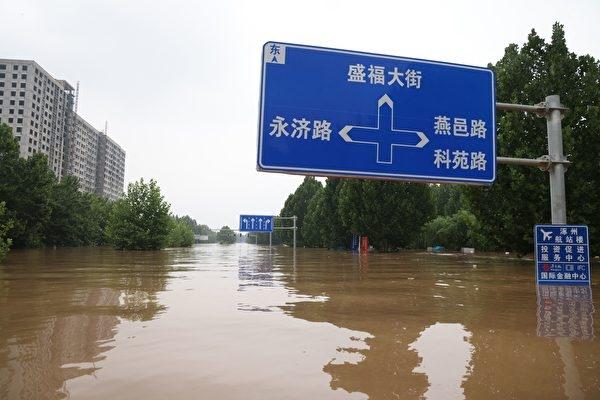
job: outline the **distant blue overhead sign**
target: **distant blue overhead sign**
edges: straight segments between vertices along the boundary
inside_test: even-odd
[[[488,184],[493,182],[496,174],[494,74],[490,69],[437,62],[281,43],[269,42],[264,45],[263,53],[257,169],[264,171],[331,176],[350,176],[392,179],[458,182]]]
[[[538,284],[590,284],[589,240],[587,226],[579,225],[536,225],[534,231],[535,238],[536,276]]]
[[[255,215],[240,215],[239,232],[273,232],[273,216]]]

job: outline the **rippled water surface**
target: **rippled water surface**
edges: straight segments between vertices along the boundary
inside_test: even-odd
[[[411,253],[361,255],[323,250],[276,248],[239,244],[230,246],[208,245],[154,252],[123,252],[95,248],[13,251],[0,269],[0,399],[523,399],[600,399],[600,346],[597,336],[598,278],[591,287],[534,287],[533,262],[519,262],[503,259]]]

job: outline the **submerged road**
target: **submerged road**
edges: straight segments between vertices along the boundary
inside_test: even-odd
[[[356,255],[347,252],[307,249],[272,248],[243,244],[224,246],[214,244],[155,252],[121,252],[105,248],[12,251],[0,270],[0,398],[9,399],[295,399],[600,399],[600,342],[598,338],[598,274],[593,274],[593,289],[555,286],[536,290],[532,263],[470,256],[449,256],[414,253]]]

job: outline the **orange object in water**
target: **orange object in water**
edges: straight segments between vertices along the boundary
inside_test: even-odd
[[[369,244],[368,237],[366,236],[361,236],[360,239],[360,252],[363,253],[368,253],[369,248]]]

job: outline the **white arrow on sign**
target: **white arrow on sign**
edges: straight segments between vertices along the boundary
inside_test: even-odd
[[[266,219],[265,222],[265,229],[268,229],[268,225],[272,222],[271,221],[270,219]]]
[[[258,218],[259,229],[262,229],[262,223],[263,219],[262,218]]]
[[[250,219],[251,223],[251,228],[254,229],[254,223],[255,219],[253,218]]]
[[[400,147],[408,147],[423,148],[429,141],[426,135],[420,131],[400,129],[394,129],[393,102],[386,93],[378,101],[378,118],[376,127],[368,127],[347,125],[339,131],[339,135],[348,143],[355,143],[375,145],[377,149],[377,163],[392,164],[393,160],[393,149],[395,146]]]
[[[243,218],[243,222],[245,226],[246,230],[248,227],[248,220],[247,218]]]

